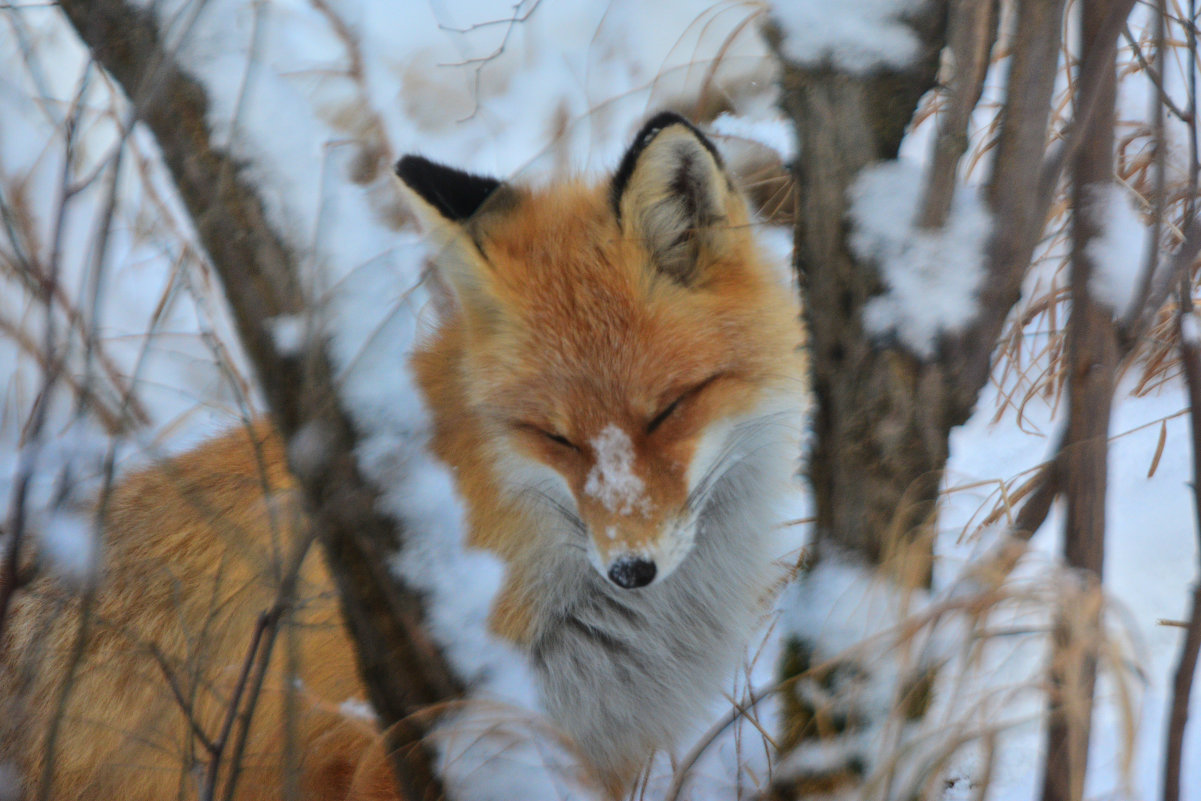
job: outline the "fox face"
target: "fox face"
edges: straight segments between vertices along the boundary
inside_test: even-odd
[[[730,185],[714,147],[681,117],[663,114],[646,125],[608,185],[569,184],[539,193],[408,157],[397,168],[439,244],[435,265],[463,348],[459,368],[466,404],[490,446],[499,481],[510,495],[543,503],[561,517],[564,529],[595,569],[620,588],[637,589],[668,578],[690,552],[723,470],[745,457],[730,440],[739,426],[796,393],[798,331],[787,295],[757,255],[744,203]]]
[[[678,115],[664,114],[647,123],[608,184],[573,183],[542,191],[519,188],[406,156],[397,167],[439,246],[434,263],[448,312],[441,328],[443,356],[455,362],[459,420],[470,416],[499,486],[509,498],[549,511],[563,540],[613,585],[629,591],[667,580],[690,554],[726,473],[753,455],[740,445],[748,429],[799,403],[799,331],[788,293],[758,256],[743,201],[730,185],[714,146]]]

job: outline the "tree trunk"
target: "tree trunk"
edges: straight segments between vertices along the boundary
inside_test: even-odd
[[[863,306],[883,289],[874,265],[861,264],[850,251],[846,238],[847,191],[863,166],[894,157],[920,97],[933,86],[943,39],[945,8],[940,5],[921,21],[925,55],[907,71],[854,75],[830,68],[784,64],[782,106],[795,125],[800,146],[796,166],[795,268],[804,294],[816,412],[814,422],[815,438],[807,469],[816,504],[816,536],[879,565],[903,543],[919,542],[922,553],[930,554],[930,532],[941,473],[947,454],[945,405],[941,397],[941,372],[902,350],[873,343],[862,327]],[[929,576],[929,559],[917,568],[916,582],[924,583]]]
[[[1070,594],[1055,628],[1051,704],[1042,797],[1044,801],[1079,801],[1083,796],[1101,627],[1100,583],[1103,573],[1109,425],[1118,356],[1116,310],[1095,300],[1089,288],[1095,268],[1086,249],[1100,233],[1096,192],[1113,184],[1115,77],[1110,46],[1109,68],[1102,73],[1092,135],[1081,146],[1072,165],[1072,244],[1070,278],[1073,306],[1067,327],[1069,415],[1059,467],[1067,507],[1064,546],[1065,564],[1079,571],[1087,601],[1077,604],[1078,596]],[[1081,4],[1082,62],[1092,57],[1098,45],[1099,28],[1113,5],[1109,0],[1089,0]]]

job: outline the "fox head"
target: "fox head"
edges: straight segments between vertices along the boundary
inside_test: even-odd
[[[466,454],[444,456],[460,474],[485,468],[509,497],[527,499],[558,519],[557,533],[616,586],[632,590],[666,579],[690,553],[715,505],[737,501],[733,477],[768,451],[797,455],[797,416],[784,413],[800,407],[800,331],[789,290],[758,256],[745,203],[731,185],[715,147],[681,116],[664,112],[646,123],[611,178],[599,185],[578,181],[538,190],[469,174],[412,155],[401,159],[396,168],[426,229],[436,243],[433,277],[443,296],[436,366],[426,365],[444,396],[433,408],[437,426],[471,432]],[[791,468],[776,461],[785,481]],[[488,514],[477,499],[476,517]]]

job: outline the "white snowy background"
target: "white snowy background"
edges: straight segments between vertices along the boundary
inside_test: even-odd
[[[420,434],[424,419],[403,366],[405,352],[422,325],[425,290],[414,289],[424,254],[386,165],[407,151],[494,176],[528,181],[612,169],[642,119],[665,105],[689,109],[703,93],[719,94],[731,110],[709,127],[720,147],[733,149],[746,137],[787,154],[793,146],[774,106],[773,69],[756,29],[763,9],[753,4],[702,0],[542,2],[331,0],[167,0],[153,5],[179,58],[208,87],[215,136],[244,158],[274,221],[304,258],[307,281],[320,307],[350,402],[369,430],[363,460],[377,477],[412,476],[389,496],[429,536],[398,567],[407,575],[454,574],[436,620],[457,665],[489,666],[480,689],[516,709],[530,706],[530,688],[517,659],[483,633],[483,616],[499,573],[491,559],[457,553],[458,511],[447,477],[426,458],[397,466],[398,444]],[[98,485],[110,448],[119,471],[183,449],[252,416],[261,408],[216,285],[144,130],[124,131],[128,110],[51,5],[15,2],[0,8],[0,186],[6,206],[22,210],[0,232],[0,497],[8,504],[23,475],[30,475],[31,524],[60,572],[81,579],[94,567],[96,553],[81,503]],[[1198,567],[1184,393],[1175,379],[1135,399],[1133,371],[1121,388],[1113,419],[1106,582],[1123,670],[1102,680],[1087,797],[1150,799],[1158,796],[1168,687],[1183,630],[1160,622],[1182,620]],[[955,598],[965,566],[990,546],[998,527],[977,528],[999,499],[1049,455],[1063,412],[1062,398],[1038,393],[1017,404],[1047,361],[1054,318],[1040,313],[1027,323],[1019,370],[997,371],[972,420],[952,437],[933,603]],[[987,797],[1015,801],[1037,794],[1041,722],[1037,683],[1045,656],[1044,630],[1055,584],[1060,520],[1054,513],[1012,579],[1023,601],[1006,612],[976,674],[947,699],[976,699],[972,712],[935,707],[933,722],[976,716],[975,724],[1005,726]],[[561,773],[517,769],[562,758],[545,742],[524,752],[450,760],[477,798],[562,798],[576,793]],[[683,798],[727,799],[751,792],[768,773],[762,737],[744,720],[719,735],[694,768]],[[873,331],[894,334],[921,352],[937,328],[961,321],[975,281],[969,270],[927,315],[915,314],[913,300],[931,297],[930,276],[886,278],[895,290],[867,315]],[[790,43],[795,58],[829,59],[858,70],[908,57],[904,31],[892,29],[881,53],[853,46],[871,34],[797,4],[795,25],[805,31],[834,20],[831,34]],[[49,400],[43,435],[31,439],[28,426],[44,379],[37,352],[48,334],[70,344],[67,374]],[[895,265],[916,263],[897,254],[897,211],[859,203],[860,246]],[[93,386],[100,405],[117,410],[126,391],[135,399],[143,422],[118,439],[75,404],[72,382]],[[834,570],[804,591],[825,603],[870,614],[873,595]],[[13,266],[29,254],[61,269],[51,317]],[[1110,197],[1109,253],[1141,254],[1142,222]],[[1197,693],[1186,754],[1185,798],[1201,799],[1201,699]],[[948,797],[973,797],[969,779],[983,768],[970,747],[952,761]],[[1138,727],[1133,762],[1124,770],[1120,686],[1133,690]],[[747,655],[750,685],[769,685],[777,647],[770,635]],[[965,189],[957,260],[984,224]],[[319,321],[288,319],[275,323],[280,347],[294,347]],[[902,148],[915,171],[926,157],[929,121]],[[1146,87],[1125,89],[1123,116],[1145,115]],[[1055,280],[1051,259],[1029,277],[1028,291],[1044,294]],[[646,795],[661,798],[671,781],[670,764],[661,759]],[[771,251],[786,265],[788,235],[764,229]],[[1121,274],[1138,266],[1118,262],[1105,289],[1120,301]],[[915,259],[945,259],[948,245],[931,241]],[[72,156],[64,159],[66,121],[75,120]],[[772,705],[758,709],[759,724],[773,731]],[[745,675],[729,688],[739,698],[749,682]],[[717,702],[714,722],[729,708]]]

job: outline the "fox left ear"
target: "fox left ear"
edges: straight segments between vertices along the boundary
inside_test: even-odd
[[[721,158],[714,146],[703,134],[683,117],[673,112],[662,112],[646,123],[623,158],[611,184],[611,201],[624,232],[644,240],[657,269],[685,287],[694,285],[701,279],[705,263],[728,245],[730,214],[733,204],[741,203],[723,170]]]
[[[396,163],[396,173],[403,183],[416,197],[415,205],[425,227],[437,228],[446,223],[463,224],[474,216],[497,191],[502,185],[498,179],[476,175],[437,163],[417,155],[406,155]]]
[[[410,203],[424,230],[438,245],[433,258],[434,278],[429,284],[437,302],[445,310],[463,304],[487,318],[496,310],[488,289],[490,268],[481,246],[481,238],[486,236],[489,222],[512,205],[516,196],[510,186],[494,178],[476,175],[414,155],[406,155],[396,164],[396,172],[407,192]]]

